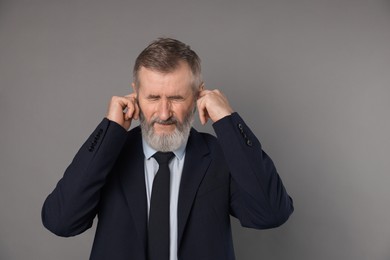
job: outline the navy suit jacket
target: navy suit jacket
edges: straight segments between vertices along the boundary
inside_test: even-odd
[[[214,260],[228,260],[235,259],[230,224],[230,215],[237,217],[243,226],[252,228],[263,229],[276,227],[285,222],[293,211],[292,201],[285,189],[272,161],[262,149],[259,141],[236,112],[213,124],[218,139],[211,135],[191,130],[186,149],[186,154],[179,194],[178,209],[178,259],[185,260],[209,259]],[[147,208],[141,130],[137,127],[128,132],[114,122],[104,119],[80,149],[52,193],[47,197],[42,210],[43,225],[57,235],[67,237],[79,234],[90,228],[96,215],[98,216],[98,223],[90,259],[129,259],[142,260],[146,259],[147,245]]]

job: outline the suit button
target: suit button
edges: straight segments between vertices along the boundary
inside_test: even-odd
[[[240,123],[237,125],[239,129],[241,134],[243,134],[244,130],[243,132],[243,127],[241,123]]]
[[[92,147],[91,145],[88,149],[89,152],[92,152],[94,149],[93,145]]]
[[[252,146],[253,145],[251,140],[247,139],[246,142],[246,143],[248,146]]]

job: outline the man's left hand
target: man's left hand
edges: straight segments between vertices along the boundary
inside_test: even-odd
[[[204,125],[207,123],[208,119],[210,119],[215,122],[233,113],[233,110],[224,94],[217,89],[215,90],[202,90],[199,92],[199,96],[197,101],[197,105],[199,113],[200,122]]]

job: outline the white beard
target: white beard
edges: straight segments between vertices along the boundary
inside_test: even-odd
[[[150,123],[146,122],[146,120],[141,110],[140,113],[140,124],[142,132],[142,136],[149,146],[158,151],[167,152],[176,150],[187,141],[192,126],[195,109],[191,110],[186,116],[182,124],[174,117],[172,117],[167,120],[161,120],[157,118],[152,118]],[[162,134],[160,135],[155,133],[153,126],[157,122],[163,124],[176,124],[175,130],[169,134]]]

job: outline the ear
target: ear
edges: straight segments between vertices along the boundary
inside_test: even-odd
[[[204,82],[202,82],[199,87],[199,91],[203,91],[205,87]]]
[[[137,94],[138,94],[136,85],[133,81],[131,84],[131,85],[134,93]]]

